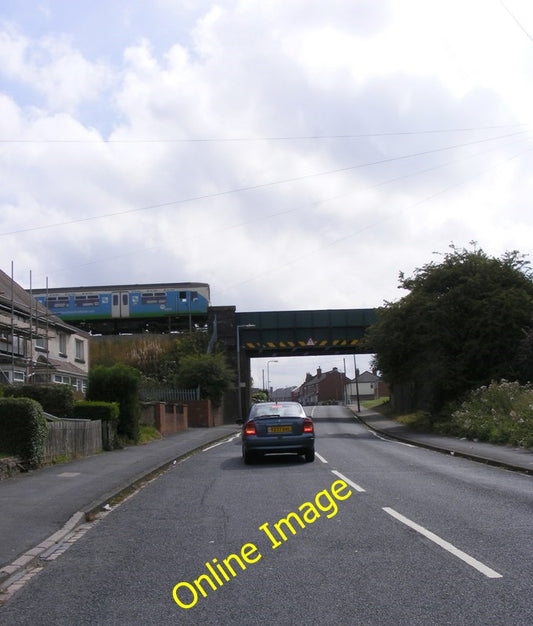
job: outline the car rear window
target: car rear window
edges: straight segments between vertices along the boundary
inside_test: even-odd
[[[302,408],[298,405],[286,405],[280,404],[278,405],[267,405],[265,406],[257,405],[252,408],[252,417],[257,417],[273,415],[278,415],[282,417],[304,417],[305,415]]]

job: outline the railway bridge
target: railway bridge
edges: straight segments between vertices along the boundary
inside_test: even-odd
[[[232,416],[241,416],[248,406],[250,397],[250,359],[255,357],[282,356],[304,356],[318,354],[356,354],[361,352],[360,343],[367,328],[376,321],[376,309],[345,309],[245,312],[237,312],[234,306],[210,307],[208,325],[213,331],[213,336],[225,346],[228,359],[237,371],[238,385],[236,392],[225,400],[225,416],[229,421]]]

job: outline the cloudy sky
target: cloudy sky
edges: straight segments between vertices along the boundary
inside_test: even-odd
[[[533,4],[528,0],[133,0],[0,0],[0,267],[23,285],[54,287],[104,284],[198,281],[210,283],[213,305],[235,304],[238,311],[373,307],[398,298],[398,272],[409,274],[454,244],[461,247],[472,241],[495,257],[509,250],[531,253],[533,217]],[[285,365],[281,362],[270,367],[273,387],[290,381],[275,380]],[[331,366],[320,358],[303,369]],[[330,362],[343,369],[341,356]]]

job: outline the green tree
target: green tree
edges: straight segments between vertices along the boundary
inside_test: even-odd
[[[378,322],[370,328],[365,341],[376,355],[375,364],[390,385],[397,408],[437,411],[449,402],[458,399],[469,390],[502,378],[523,380],[526,373],[517,358],[518,349],[527,350],[524,338],[533,316],[533,283],[528,262],[516,251],[506,253],[499,259],[490,257],[481,250],[459,249],[452,245],[451,252],[444,254],[440,263],[432,262],[416,270],[411,278],[400,274],[400,287],[410,292],[397,302],[387,303],[378,310]]]
[[[223,353],[211,353],[209,354],[188,354],[181,357],[179,364],[179,369],[177,382],[180,387],[187,388],[193,388],[200,387],[200,396],[204,399],[208,398],[212,400],[213,404],[220,405],[224,392],[228,390],[234,383],[234,372],[227,364]]]

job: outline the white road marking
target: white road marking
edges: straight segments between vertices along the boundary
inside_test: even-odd
[[[214,448],[225,443],[228,443],[232,441],[240,436],[240,433],[229,438],[216,443],[212,445],[202,449],[202,452],[204,452]]]
[[[328,463],[327,460],[318,453],[315,450],[315,455],[322,463],[326,464]]]
[[[355,490],[359,492],[365,492],[366,490],[349,479],[339,472],[335,470],[331,470],[332,472],[333,473],[343,480]]]
[[[60,477],[75,477],[80,475],[80,472],[63,472],[57,475]]]
[[[418,532],[444,549],[490,578],[501,578],[502,575],[467,554],[420,525],[405,517],[393,509],[388,507],[383,507],[384,511],[404,524]]]
[[[407,447],[416,448],[417,446],[412,444],[394,439],[380,435],[379,433],[375,431],[360,420],[356,421],[364,427],[365,427],[367,431],[374,435],[377,438],[383,441],[392,443],[396,443]]]

